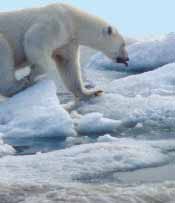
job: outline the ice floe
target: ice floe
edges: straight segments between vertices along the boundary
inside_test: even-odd
[[[74,126],[72,120],[69,115],[61,106],[57,97],[55,85],[50,81],[46,81],[44,80],[31,87],[11,98],[1,103],[0,108],[0,132],[4,134],[5,137],[15,137],[13,138],[22,137],[31,137],[36,136],[40,137],[59,136],[70,136],[75,135]]]
[[[43,154],[39,153],[35,155],[27,156],[7,156],[0,160],[0,170],[1,168],[0,178],[1,182],[14,184],[12,183],[50,183],[54,184],[62,182],[78,181],[83,182],[99,180],[103,180],[106,176],[110,176],[114,173],[123,171],[127,171],[149,167],[154,167],[172,162],[174,155],[173,151],[175,150],[175,143],[170,140],[168,141],[139,141],[131,139],[118,139],[116,138],[110,142],[101,142],[92,144],[88,144],[76,146],[63,150]]]

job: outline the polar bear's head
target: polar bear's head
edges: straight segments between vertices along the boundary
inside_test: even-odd
[[[96,17],[91,17],[91,19],[88,15],[88,21],[87,19],[83,21],[79,27],[79,34],[78,39],[80,39],[80,42],[85,45],[100,51],[115,62],[116,63],[122,63],[126,65],[127,67],[129,59],[124,38],[122,36],[118,31],[117,29],[110,25],[106,22]]]
[[[69,5],[62,4],[62,7],[68,11],[70,18],[71,16],[70,20],[72,23],[72,27],[74,31],[75,35],[74,37],[77,39],[79,44],[87,46],[93,48],[102,52],[114,61],[118,63],[124,63],[126,66],[129,59],[128,54],[125,47],[125,42],[123,38],[117,30],[102,19],[96,16],[90,14],[79,9],[73,7]]]
[[[121,35],[117,30],[117,29],[109,25],[103,28],[102,27],[101,33],[98,39],[97,40],[97,48],[101,51],[107,56],[117,63],[122,63],[126,65],[127,67],[129,59],[126,47],[125,41]]]

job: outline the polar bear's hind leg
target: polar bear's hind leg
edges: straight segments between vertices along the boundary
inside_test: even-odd
[[[15,94],[20,91],[26,87],[27,87],[27,83],[26,79],[25,79],[18,81],[16,80],[15,75],[15,68],[13,54],[12,50],[8,42],[1,33],[0,36],[0,94],[4,96],[11,96],[14,94]]]
[[[54,30],[52,23],[48,24],[49,23],[45,24],[43,21],[43,23],[34,25],[31,27],[25,35],[24,44],[25,54],[29,63],[31,66],[31,71],[34,75],[45,75],[49,79],[54,80],[56,86],[57,84],[57,75],[53,74],[54,70],[56,70],[55,63],[52,57],[52,51],[53,47],[52,47],[56,40],[55,39],[59,34],[59,30],[55,32],[51,31]]]

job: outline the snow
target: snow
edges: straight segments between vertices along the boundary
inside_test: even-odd
[[[113,62],[102,54],[98,54],[92,58],[89,64],[88,64],[87,68],[100,69],[109,69],[125,71],[133,71],[142,72],[154,69],[169,63],[175,62],[175,35],[174,33],[170,33],[159,38],[150,38],[146,40],[141,40],[128,46],[128,51],[130,60],[129,64],[129,67],[125,67],[124,65],[118,64],[113,63]]]
[[[80,145],[63,150],[41,154],[41,153],[29,156],[7,156],[0,160],[0,167],[1,171],[0,176],[1,183],[11,183],[11,184],[31,183],[46,184],[51,182],[53,184],[64,182],[80,181],[81,182],[103,179],[104,175],[111,175],[117,172],[127,171],[149,167],[154,167],[172,162],[174,158],[175,143],[170,140],[168,141],[139,141],[132,139],[123,138],[123,139],[116,138],[111,142],[102,142],[91,144]]]
[[[40,82],[11,98],[4,102],[0,106],[0,132],[4,134],[5,137],[31,137],[36,136],[40,137],[55,136],[71,136],[75,135],[74,126],[72,120],[67,112],[62,108],[56,95],[56,89],[52,81],[41,81]]]

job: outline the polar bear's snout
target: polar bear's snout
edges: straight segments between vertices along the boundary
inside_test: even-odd
[[[128,66],[129,57],[125,57],[121,58],[122,57],[117,57],[116,62],[119,63],[125,64],[125,66]]]
[[[123,44],[120,49],[119,54],[116,58],[116,62],[119,63],[121,63],[125,65],[126,66],[128,66],[129,58],[128,53],[125,47],[126,47],[125,44]]]

